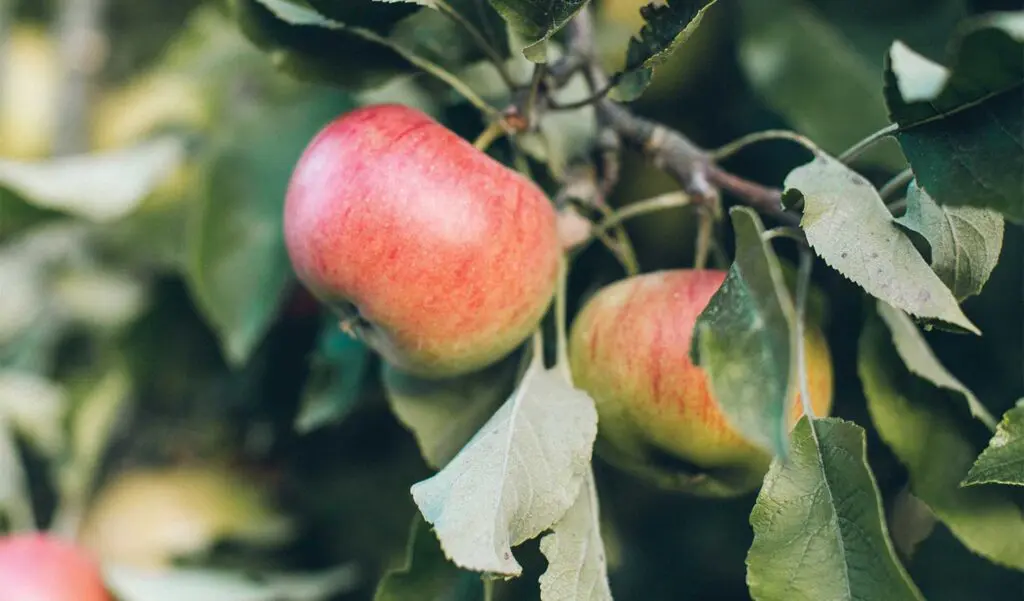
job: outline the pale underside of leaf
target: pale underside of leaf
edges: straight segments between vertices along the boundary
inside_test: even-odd
[[[907,212],[896,220],[900,225],[920,234],[929,244],[932,268],[953,292],[955,297],[961,301],[980,292],[998,262],[1002,246],[1005,226],[1003,217],[997,211],[967,206],[940,206],[912,180],[907,191]]]
[[[756,536],[747,558],[748,571],[747,580],[753,597],[759,601],[813,601],[829,599],[893,601],[924,600],[897,558],[887,531],[880,494],[867,462],[864,430],[857,425],[834,418],[814,419],[803,417],[793,431],[790,460],[774,460],[750,518]]]
[[[132,147],[103,153],[65,157],[39,162],[22,162],[0,159],[0,185],[14,191],[36,206],[63,211],[96,222],[109,222],[126,216],[138,207],[151,191],[177,167],[185,157],[184,142],[176,137],[169,136],[146,141]]]
[[[814,160],[791,171],[785,181],[786,192],[796,189],[804,198],[804,211],[801,226],[815,252],[831,266],[875,297],[918,317],[942,321],[976,334],[980,333],[976,326],[964,315],[952,293],[920,255],[909,238],[899,229],[878,193],[866,179],[831,157],[819,152]]]
[[[877,304],[878,312],[888,327],[892,335],[894,344],[900,357],[911,372],[937,386],[957,392],[965,398],[971,413],[991,427],[996,427],[987,410],[977,397],[941,364],[912,320],[904,313],[879,300]]]
[[[607,558],[601,534],[599,503],[592,470],[588,472],[575,503],[553,527],[552,532],[541,539],[540,548],[548,561],[548,568],[540,578],[541,601],[613,601],[607,575]]]
[[[597,415],[592,399],[583,392],[572,387],[558,369],[546,370],[535,363],[527,371],[517,390],[452,460],[436,475],[412,486],[411,493],[424,518],[432,525],[445,553],[456,565],[470,570],[513,577],[523,570],[514,557],[511,548],[538,535],[556,523],[576,500],[589,465],[597,428]]]

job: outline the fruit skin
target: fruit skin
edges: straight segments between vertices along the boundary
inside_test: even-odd
[[[114,601],[107,591],[97,564],[82,551],[71,544],[48,535],[34,533],[9,536],[0,538],[0,598],[4,601]]]
[[[286,195],[284,219],[285,242],[296,274],[312,293],[341,313],[358,312],[357,333],[389,362],[410,373],[428,377],[448,377],[476,371],[510,354],[537,326],[553,298],[561,253],[554,209],[542,190],[522,175],[502,165],[420,111],[402,105],[380,104],[353,110],[326,126],[311,142],[296,165]]]
[[[571,365],[576,386],[587,391],[595,399],[599,415],[600,446],[612,459],[612,463],[644,465],[654,456],[667,455],[699,470],[734,470],[741,490],[756,484],[771,460],[767,453],[744,439],[727,421],[712,393],[704,370],[694,365],[688,356],[695,322],[725,278],[725,271],[680,269],[655,272],[624,279],[604,288],[588,300],[573,323],[569,344]],[[816,324],[808,323],[805,340],[809,388],[816,416],[826,415],[831,411],[833,374],[830,353],[823,334]],[[789,414],[792,428],[803,414],[799,393]]]

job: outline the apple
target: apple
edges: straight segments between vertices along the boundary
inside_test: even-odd
[[[266,489],[244,474],[219,465],[182,466],[134,468],[119,474],[103,485],[90,505],[77,535],[77,543],[101,561],[149,569],[170,568],[177,559],[198,555],[213,549],[218,542],[229,541],[269,547],[286,542],[293,535],[293,523],[273,506]]]
[[[34,533],[0,537],[0,598],[4,601],[113,601],[112,596],[108,592],[97,564],[81,550],[70,543],[46,534]]]
[[[527,178],[496,161],[418,109],[396,104],[377,104],[356,109],[332,121],[310,142],[295,166],[286,194],[284,213],[285,242],[297,277],[315,296],[343,317],[343,323],[391,364],[407,372],[426,377],[449,377],[476,371],[509,355],[538,326],[554,295],[561,251],[554,208],[542,190]]]
[[[726,271],[678,269],[653,272],[626,278],[603,288],[587,301],[573,322],[569,342],[570,362],[576,386],[588,392],[595,400],[599,415],[599,451],[611,463],[640,472],[657,462],[659,468],[692,470],[695,474],[710,473],[729,483],[730,493],[744,493],[760,481],[771,459],[767,451],[749,441],[731,426],[710,388],[706,372],[692,363],[689,354],[695,321],[726,278]],[[830,352],[820,326],[809,321],[804,340],[812,408],[819,417],[831,411],[833,374]],[[803,414],[801,398],[796,394],[789,414],[791,429]]]

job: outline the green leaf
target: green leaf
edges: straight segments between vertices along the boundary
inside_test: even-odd
[[[1024,398],[1017,402],[1016,407],[1006,412],[987,448],[982,453],[971,468],[962,485],[966,486],[993,483],[1024,486]]]
[[[120,601],[180,601],[186,599],[190,601],[325,601],[356,588],[359,580],[353,566],[344,566],[309,574],[261,574],[257,577],[241,573],[203,568],[178,568],[170,570],[152,570],[122,565],[105,565],[102,570],[107,584]]]
[[[740,64],[753,89],[798,132],[810,138],[830,153],[838,154],[864,137],[868,133],[888,124],[884,100],[879,85],[881,78],[881,57],[876,61],[860,52],[839,27],[847,18],[831,22],[803,0],[744,0],[741,4],[742,29],[739,48]],[[894,144],[866,152],[861,160],[892,170],[902,169],[906,162]],[[873,29],[881,27],[878,19],[871,19]]]
[[[928,381],[936,386],[953,391],[963,396],[972,414],[993,429],[996,425],[985,407],[970,390],[946,370],[935,355],[913,321],[903,312],[892,307],[884,302],[878,301],[877,306],[878,313],[890,330],[895,347],[900,357],[910,372]]]
[[[491,4],[526,45],[522,50],[525,57],[533,62],[542,63],[547,61],[545,42],[564,27],[590,0],[489,0]]]
[[[511,548],[537,536],[559,521],[576,500],[588,469],[597,428],[597,416],[593,401],[586,393],[572,387],[558,368],[547,370],[536,359],[525,374],[516,391],[451,462],[434,476],[414,485],[411,490],[414,500],[427,522],[432,524],[446,556],[458,566],[470,570],[513,577],[522,574],[522,568],[513,555]]]
[[[171,174],[186,156],[182,139],[168,136],[146,141],[135,146],[101,153],[70,156],[35,162],[23,162],[0,159],[0,185],[20,196],[28,203],[42,209],[59,211],[96,222],[104,223],[119,219],[134,211],[155,187]]]
[[[929,506],[939,520],[945,524],[962,543],[973,551],[1003,566],[1024,570],[1024,511],[1005,490],[994,487],[960,487],[960,483],[968,473],[977,453],[961,429],[961,421],[953,414],[956,404],[944,404],[941,390],[916,377],[904,368],[882,320],[872,315],[863,331],[859,344],[858,369],[872,419],[881,437],[909,472],[912,493]]]
[[[915,316],[944,322],[974,333],[979,333],[978,329],[963,313],[951,291],[931,269],[902,230],[897,227],[889,211],[876,190],[865,178],[826,154],[818,151],[814,160],[791,171],[785,179],[786,197],[796,193],[803,197],[804,207],[801,225],[814,251],[832,267],[876,297]]]
[[[651,81],[654,67],[664,63],[675,50],[690,37],[699,25],[706,11],[714,4],[716,0],[669,0],[663,3],[650,3],[639,7],[645,23],[639,33],[630,39],[622,72],[617,75],[619,81],[615,89],[615,97],[623,101],[630,101],[640,97]]]
[[[951,69],[946,68],[916,53],[899,40],[890,48],[886,67],[885,96],[891,119],[904,130],[934,120],[948,118],[961,111],[1024,85],[1024,11],[988,14],[968,20],[962,26],[953,42],[950,59]]]
[[[435,469],[441,469],[453,458],[494,413],[514,389],[519,363],[518,353],[478,372],[454,378],[422,378],[405,373],[386,363],[382,363],[382,378],[385,394],[393,412],[415,437],[421,453],[428,465]]]
[[[586,477],[575,502],[552,528],[552,532],[541,539],[540,548],[548,561],[548,568],[540,578],[541,601],[613,601],[608,579],[605,547],[601,536],[599,502],[592,471],[588,471]]]
[[[730,212],[736,238],[736,257],[722,285],[709,302],[695,324],[691,351],[697,364],[706,371],[713,394],[730,423],[748,439],[776,455],[785,456],[787,452],[789,421],[788,409],[796,393],[796,369],[795,310],[778,260],[771,247],[763,238],[764,228],[756,213],[747,207],[735,207]]]
[[[822,599],[870,601],[924,600],[899,561],[888,535],[880,493],[867,461],[864,429],[854,424],[835,418],[813,419],[802,417],[793,431],[790,459],[774,459],[750,517],[755,537],[747,558],[747,582],[754,600],[818,601]]]
[[[292,168],[309,141],[327,122],[352,106],[347,97],[337,93],[322,91],[287,106],[279,107],[238,124],[238,128],[214,153],[207,168],[205,189],[189,224],[187,236],[188,256],[187,280],[200,308],[217,333],[226,356],[235,366],[244,363],[261,339],[274,317],[292,276],[283,238],[283,203]]]
[[[233,0],[234,13],[242,32],[260,48],[269,54],[278,67],[304,80],[323,81],[351,89],[378,85],[397,75],[414,71],[412,66],[397,54],[379,45],[336,29],[332,21],[305,2],[282,0]],[[349,25],[366,28],[382,36],[388,35],[400,21],[421,8],[412,4],[386,4],[365,0],[361,2],[318,2],[318,7],[335,16],[347,18],[334,20]]]
[[[371,354],[367,346],[361,341],[342,331],[336,318],[328,318],[318,337],[317,348],[313,357],[310,374],[306,382],[301,403],[301,408],[295,420],[295,428],[301,433],[307,433],[321,427],[342,421],[351,411],[358,401],[369,365]]]
[[[999,259],[1003,241],[1004,221],[1001,215],[995,211],[970,207],[941,207],[912,180],[906,195],[907,207],[906,213],[895,222],[923,236],[930,250],[932,268],[960,301],[968,297],[979,294]]]
[[[1020,97],[1024,79],[1024,12],[987,14],[967,22],[954,42],[949,69],[920,56],[899,42],[891,47],[886,61],[885,94],[891,119],[900,126],[898,139],[915,172],[919,184],[941,205],[966,205],[997,210],[1015,221],[1024,222],[1024,117],[1020,108]]]
[[[389,571],[380,582],[373,601],[418,601],[422,600],[453,601],[476,601],[482,597],[482,582],[479,575],[458,568],[447,560],[425,521],[417,514],[410,532],[405,566]]]

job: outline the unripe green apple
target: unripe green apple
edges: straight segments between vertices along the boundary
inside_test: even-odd
[[[347,317],[357,334],[392,364],[417,375],[441,377],[473,372],[510,354],[537,326],[553,297],[561,252],[554,209],[545,194],[527,178],[501,164],[419,110],[399,105],[383,104],[356,109],[333,121],[314,138],[296,165],[287,193],[284,216],[285,242],[297,276],[314,295]]]
[[[643,467],[667,458],[698,473],[724,473],[737,494],[757,485],[770,461],[769,454],[740,435],[728,422],[710,388],[705,370],[693,364],[688,353],[696,320],[725,279],[726,271],[681,269],[649,273],[621,280],[600,290],[585,304],[573,323],[569,347],[574,383],[594,397],[599,415],[599,451],[624,468]],[[821,330],[812,322],[806,329],[805,343],[809,389],[815,414],[821,416],[831,412],[833,368],[827,343]],[[790,427],[794,426],[803,413],[800,395],[796,394],[790,412]]]
[[[112,596],[108,593],[97,565],[80,550],[71,544],[45,534],[24,534],[0,538],[0,598],[4,601],[112,601]]]

